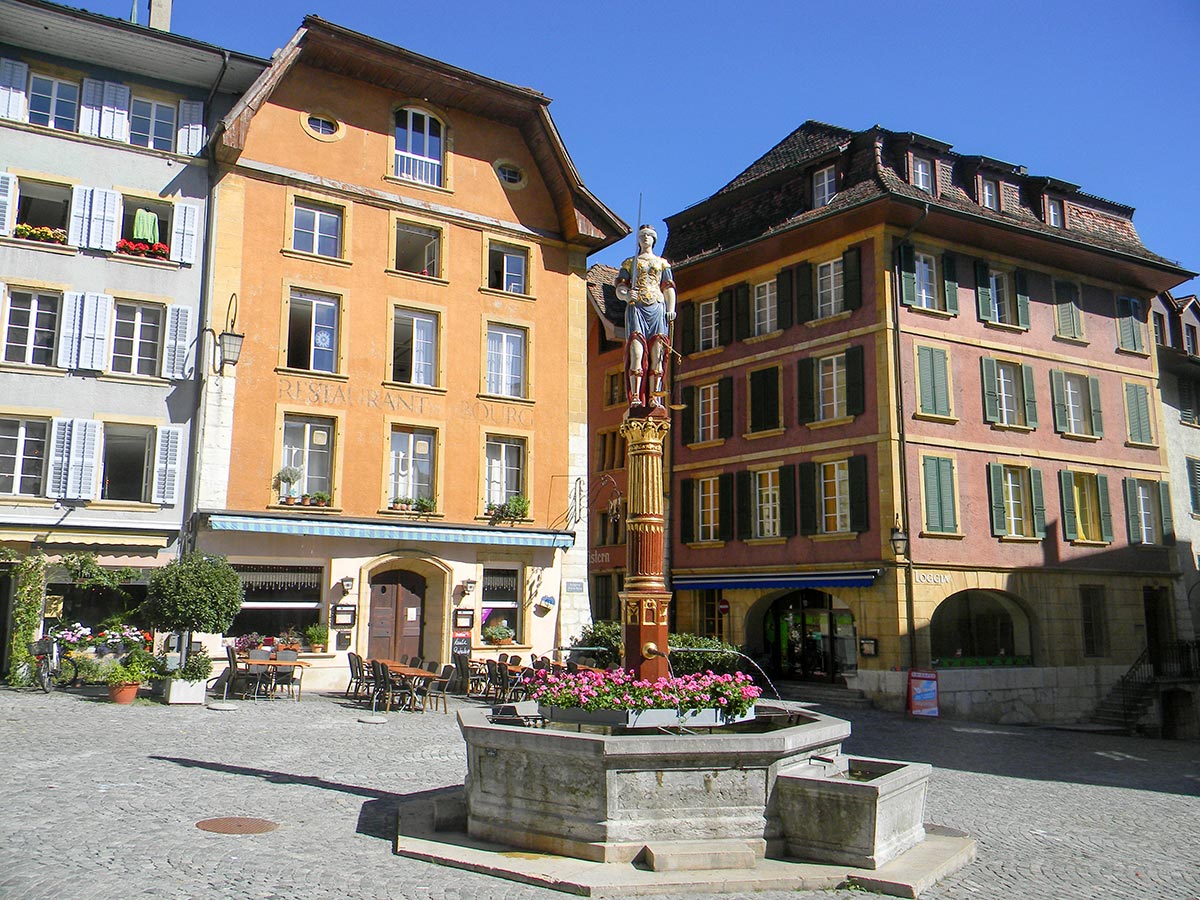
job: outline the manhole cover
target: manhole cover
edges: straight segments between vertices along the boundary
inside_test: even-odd
[[[259,834],[277,830],[279,824],[266,819],[250,817],[221,817],[198,821],[196,825],[199,829],[220,834]]]

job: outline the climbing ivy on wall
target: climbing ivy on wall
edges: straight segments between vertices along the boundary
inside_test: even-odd
[[[16,584],[13,605],[13,626],[10,646],[8,683],[13,686],[23,686],[32,684],[33,673],[28,645],[34,638],[41,619],[45,597],[47,561],[44,554],[35,550],[18,561],[15,568]]]

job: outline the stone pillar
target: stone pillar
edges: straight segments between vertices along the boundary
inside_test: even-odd
[[[620,594],[622,606],[623,666],[636,672],[639,677],[653,680],[670,674],[665,657],[647,656],[642,651],[648,641],[665,653],[667,648],[669,610],[671,595],[666,589],[664,578],[664,442],[671,429],[665,410],[655,409],[658,414],[645,417],[627,417],[620,427],[620,433],[626,442],[626,461],[628,488],[626,516],[627,552],[625,588]]]

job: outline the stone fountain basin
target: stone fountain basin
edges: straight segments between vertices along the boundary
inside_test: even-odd
[[[475,838],[530,850],[601,862],[632,862],[652,843],[660,857],[669,854],[670,844],[693,848],[699,840],[750,850],[750,859],[788,854],[791,844],[776,782],[788,770],[814,774],[810,758],[841,759],[841,743],[850,735],[850,723],[795,705],[758,703],[758,715],[783,713],[787,718],[776,727],[750,732],[616,734],[582,733],[489,723],[487,709],[462,710],[457,718],[467,746],[466,800],[468,833]]]
[[[931,765],[839,755],[823,759],[812,758],[779,774],[776,782],[778,807],[786,837],[787,856],[814,862],[847,865],[875,870],[925,839],[924,818],[927,787]]]

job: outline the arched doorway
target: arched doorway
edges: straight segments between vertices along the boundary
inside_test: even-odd
[[[770,662],[769,668],[776,674],[803,680],[836,682],[846,673],[857,669],[857,644],[854,615],[845,604],[833,596],[814,589],[805,589],[785,594],[774,601],[762,619],[764,651]]]
[[[402,655],[424,657],[426,579],[417,573],[405,570],[389,570],[371,575],[370,616],[368,630],[368,657],[375,659],[395,659]]]
[[[970,589],[956,593],[941,602],[932,615],[929,627],[931,656],[938,664],[971,666],[1013,664],[1028,664],[1032,662],[1030,621],[1028,615],[1012,596],[1000,591]]]

